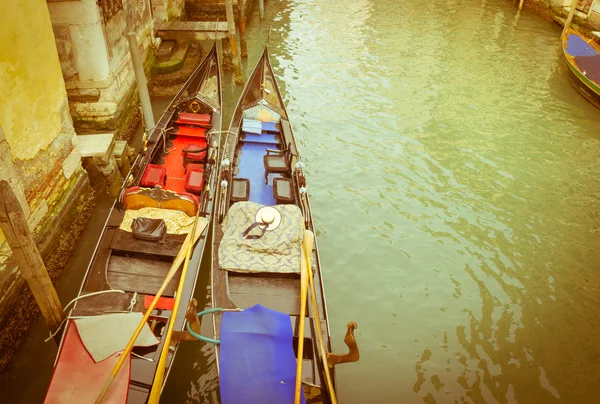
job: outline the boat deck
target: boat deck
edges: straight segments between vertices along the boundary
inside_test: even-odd
[[[247,178],[250,183],[250,201],[256,202],[265,205],[275,205],[276,201],[273,195],[272,177],[281,175],[272,173],[269,177],[269,183],[265,183],[265,173],[263,157],[265,156],[267,149],[276,149],[279,144],[275,135],[263,134],[259,135],[249,134],[245,134],[244,139],[240,142],[239,159],[237,178]]]

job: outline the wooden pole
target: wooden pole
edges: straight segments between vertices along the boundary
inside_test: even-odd
[[[263,20],[264,16],[264,0],[259,0],[259,11],[260,19]]]
[[[524,0],[520,0],[519,6],[519,10],[522,10],[524,2]]]
[[[301,398],[302,383],[301,382],[302,378],[303,356],[305,325],[306,312],[308,288],[308,277],[306,265],[302,265],[301,269],[300,308],[298,335],[297,362],[295,386],[294,404],[300,404]]]
[[[20,272],[30,289],[52,333],[57,330],[64,319],[64,312],[55,289],[31,234],[21,206],[7,181],[1,180],[0,185],[0,228],[4,234]],[[57,335],[58,341],[61,337]]]
[[[241,58],[247,58],[248,56],[246,36],[246,28],[245,5],[245,0],[238,0],[238,8],[239,30],[240,34],[241,54]]]
[[[570,9],[567,20],[566,19],[565,25],[563,31],[561,35],[561,39],[562,39],[567,31],[574,16],[574,13],[576,9],[578,4],[578,0],[572,0],[571,6]]]
[[[242,84],[241,66],[241,62],[237,46],[236,37],[235,21],[234,17],[232,0],[225,0],[227,21],[228,23],[229,38],[230,46],[232,54],[232,59],[234,66],[235,78],[237,84]]]
[[[146,131],[149,132],[154,129],[155,125],[152,108],[148,91],[147,81],[144,70],[143,63],[140,53],[135,33],[129,32],[127,36],[135,74],[138,92],[140,99]]]

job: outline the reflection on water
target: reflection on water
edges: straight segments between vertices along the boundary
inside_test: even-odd
[[[518,16],[511,3],[504,0],[427,1],[341,0],[290,1],[268,3],[268,22],[262,27],[254,20],[250,40],[250,68],[258,57],[267,32],[271,30],[269,44],[305,162],[323,260],[334,346],[342,351],[346,321],[357,320],[361,362],[338,368],[341,402],[449,402],[592,403],[600,401],[597,337],[600,310],[599,199],[600,114],[569,87],[558,41],[560,29],[526,12]],[[232,104],[239,90],[225,90]]]

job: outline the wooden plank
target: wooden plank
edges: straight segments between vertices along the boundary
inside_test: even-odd
[[[296,147],[295,139],[292,133],[291,128],[289,121],[282,119],[281,122],[282,134],[286,147],[289,145],[291,150],[289,150],[292,155],[299,156],[298,151]]]
[[[197,21],[157,21],[155,24],[155,31],[186,31],[209,32],[217,32],[228,33],[228,27],[227,22]]]
[[[171,266],[170,262],[150,260],[141,258],[125,257],[116,255],[112,255],[109,260],[107,274],[107,280],[112,288],[128,291],[149,294],[156,294],[163,282]],[[179,282],[180,274],[176,273],[168,285],[163,295],[168,296],[173,296],[177,288]]]
[[[116,255],[112,254],[109,260],[108,267],[108,272],[122,273],[127,274],[161,278],[164,279],[168,273],[171,266],[171,262],[154,260],[149,259],[128,257]],[[179,279],[179,274],[175,274],[174,279]]]
[[[104,231],[99,244],[94,254],[94,257],[90,268],[85,279],[85,284],[81,294],[84,294],[109,289],[106,279],[106,268],[107,262],[110,256],[110,246],[113,237],[117,229],[108,227]]]
[[[109,271],[107,274],[108,280],[112,288],[128,291],[155,295],[163,283],[164,279],[159,277],[129,274]],[[171,297],[174,296],[179,280],[174,278],[168,285],[162,295]]]
[[[121,223],[123,220],[125,212],[118,209],[112,209],[106,226],[109,227],[119,227]]]
[[[78,300],[72,314],[74,316],[79,316],[100,315],[104,313],[111,312],[128,311],[134,293],[105,293],[105,294],[95,295]],[[143,311],[143,297],[138,296],[134,311]]]
[[[292,315],[299,315],[300,311],[300,281],[299,277],[268,277],[259,275],[257,276],[242,276],[229,272],[228,279],[229,292],[231,299],[237,307],[247,308],[259,303],[266,307],[274,310]]]
[[[107,133],[105,134],[101,134],[79,135],[77,136],[81,154],[82,158],[93,157],[102,157],[106,155],[109,151],[114,142],[114,133]]]
[[[155,35],[163,40],[193,40],[198,41],[207,40],[211,40],[211,41],[223,39],[228,37],[228,32],[218,31],[191,31],[169,30],[160,30],[162,31],[157,31]]]
[[[186,235],[177,235],[167,234],[164,240],[160,241],[150,241],[140,240],[134,237],[133,233],[119,229],[116,236],[114,238],[111,247],[113,250],[151,254],[162,256],[174,257],[178,254],[185,239]]]

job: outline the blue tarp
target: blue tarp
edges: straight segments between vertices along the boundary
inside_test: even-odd
[[[294,400],[296,361],[293,346],[293,332],[289,315],[265,308],[259,304],[241,312],[223,312],[220,340],[220,391],[222,404],[293,404]],[[303,391],[301,403],[305,403]]]
[[[591,46],[581,37],[575,34],[569,34],[567,40],[567,46],[566,51],[569,55],[574,56],[595,56],[599,53]]]

